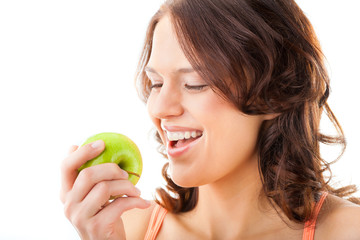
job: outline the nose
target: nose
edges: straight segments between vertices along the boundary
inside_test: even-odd
[[[169,119],[177,117],[182,115],[184,111],[182,104],[182,95],[180,90],[178,90],[173,85],[164,83],[160,89],[156,89],[150,94],[147,105],[150,116],[159,119]]]

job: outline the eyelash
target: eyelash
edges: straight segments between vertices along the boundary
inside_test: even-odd
[[[150,89],[162,87],[162,83],[158,83],[156,84],[152,84],[150,87]]]
[[[185,85],[185,88],[189,90],[197,90],[199,91],[205,88],[206,87],[208,86],[206,85]]]
[[[187,85],[186,83],[185,87],[186,89],[191,90],[197,90],[199,91],[203,89],[209,85]],[[152,84],[150,87],[150,89],[157,88],[163,87],[161,86],[164,84],[160,83],[156,83],[158,84]]]

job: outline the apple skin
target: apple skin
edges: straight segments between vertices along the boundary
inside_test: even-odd
[[[142,172],[142,158],[139,150],[137,146],[131,139],[124,135],[118,133],[108,132],[104,132],[92,136],[87,139],[82,145],[82,146],[97,140],[103,140],[105,143],[105,148],[103,152],[98,156],[88,161],[78,169],[80,171],[88,167],[104,163],[115,163],[122,169],[128,172],[129,176],[128,180],[134,184],[134,186],[138,182]]]

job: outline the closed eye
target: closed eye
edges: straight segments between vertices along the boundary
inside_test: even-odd
[[[209,85],[203,84],[205,85],[190,85],[186,84],[185,87],[186,89],[191,90],[199,90],[199,91],[203,89]]]
[[[161,83],[155,83],[157,84],[152,84],[150,87],[150,89],[157,88],[161,88],[163,84]]]

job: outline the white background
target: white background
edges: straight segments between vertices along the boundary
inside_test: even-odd
[[[76,232],[63,215],[63,208],[58,197],[60,185],[59,164],[65,156],[70,145],[79,144],[86,138],[95,133],[106,131],[113,131],[126,134],[138,144],[144,159],[144,173],[138,185],[146,199],[151,199],[155,188],[162,185],[160,173],[164,160],[156,151],[156,145],[149,135],[151,124],[144,105],[138,98],[134,86],[134,76],[147,25],[152,15],[160,7],[161,0],[103,1],[85,1],[73,0],[53,1],[47,0],[21,1],[17,0],[5,1],[0,0],[0,149],[1,153],[0,180],[0,239],[78,239]],[[341,180],[343,184],[354,183],[360,185],[360,158],[358,154],[360,129],[358,119],[360,78],[358,72],[360,65],[359,0],[297,0],[312,22],[318,34],[328,61],[329,71],[332,78],[332,93],[329,101],[344,129],[348,142],[348,147],[344,156],[333,168],[335,180]],[[337,156],[332,150],[324,149],[324,153],[330,161]],[[332,132],[325,120],[322,128],[327,132]]]

